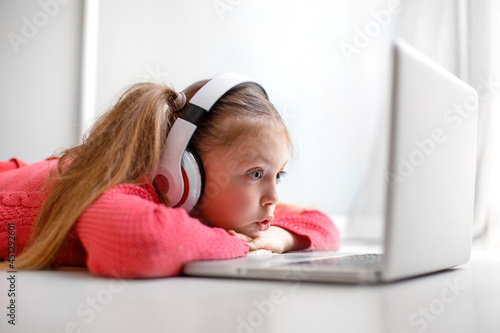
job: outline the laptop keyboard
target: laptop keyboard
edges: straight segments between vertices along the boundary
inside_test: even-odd
[[[328,258],[313,260],[314,265],[333,265],[345,267],[360,267],[358,266],[367,267],[371,267],[375,268],[379,267],[381,262],[382,254],[376,253],[370,253],[368,254],[351,255],[336,257]],[[296,263],[300,265],[303,264],[310,265],[312,261],[304,261]]]

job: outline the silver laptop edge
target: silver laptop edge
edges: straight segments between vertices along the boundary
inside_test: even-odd
[[[397,40],[394,45],[391,129],[389,168],[387,188],[386,218],[382,280],[389,281],[437,271],[468,262],[470,255],[472,236],[475,177],[477,116],[478,98],[475,90],[402,40]],[[419,127],[411,126],[417,122]]]

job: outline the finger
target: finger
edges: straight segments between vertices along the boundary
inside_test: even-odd
[[[249,250],[252,251],[259,249],[255,246],[255,245],[253,241],[249,242],[248,241]]]
[[[259,237],[254,239],[250,242],[249,241],[249,246],[251,250],[263,249],[267,247],[266,246],[267,243],[264,238]]]
[[[252,240],[252,238],[244,234],[238,233],[233,230],[229,230],[228,233],[233,236],[237,237],[247,242],[253,241]]]

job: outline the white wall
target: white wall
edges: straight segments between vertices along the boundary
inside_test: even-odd
[[[82,1],[30,0],[0,0],[0,160],[6,160],[15,156],[30,162],[34,162],[52,155],[59,147],[66,147],[78,143],[77,130],[78,126],[77,119],[79,99],[81,23]]]

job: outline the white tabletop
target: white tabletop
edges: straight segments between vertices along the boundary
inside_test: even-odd
[[[390,284],[372,286],[331,284],[182,277],[158,279],[122,281],[97,277],[84,270],[72,270],[20,272],[16,274],[16,326],[8,324],[8,307],[9,302],[7,273],[1,271],[0,305],[1,309],[0,332],[124,332],[246,332],[395,332],[399,333],[424,332],[500,332],[500,251],[475,248],[469,264],[448,271]]]

